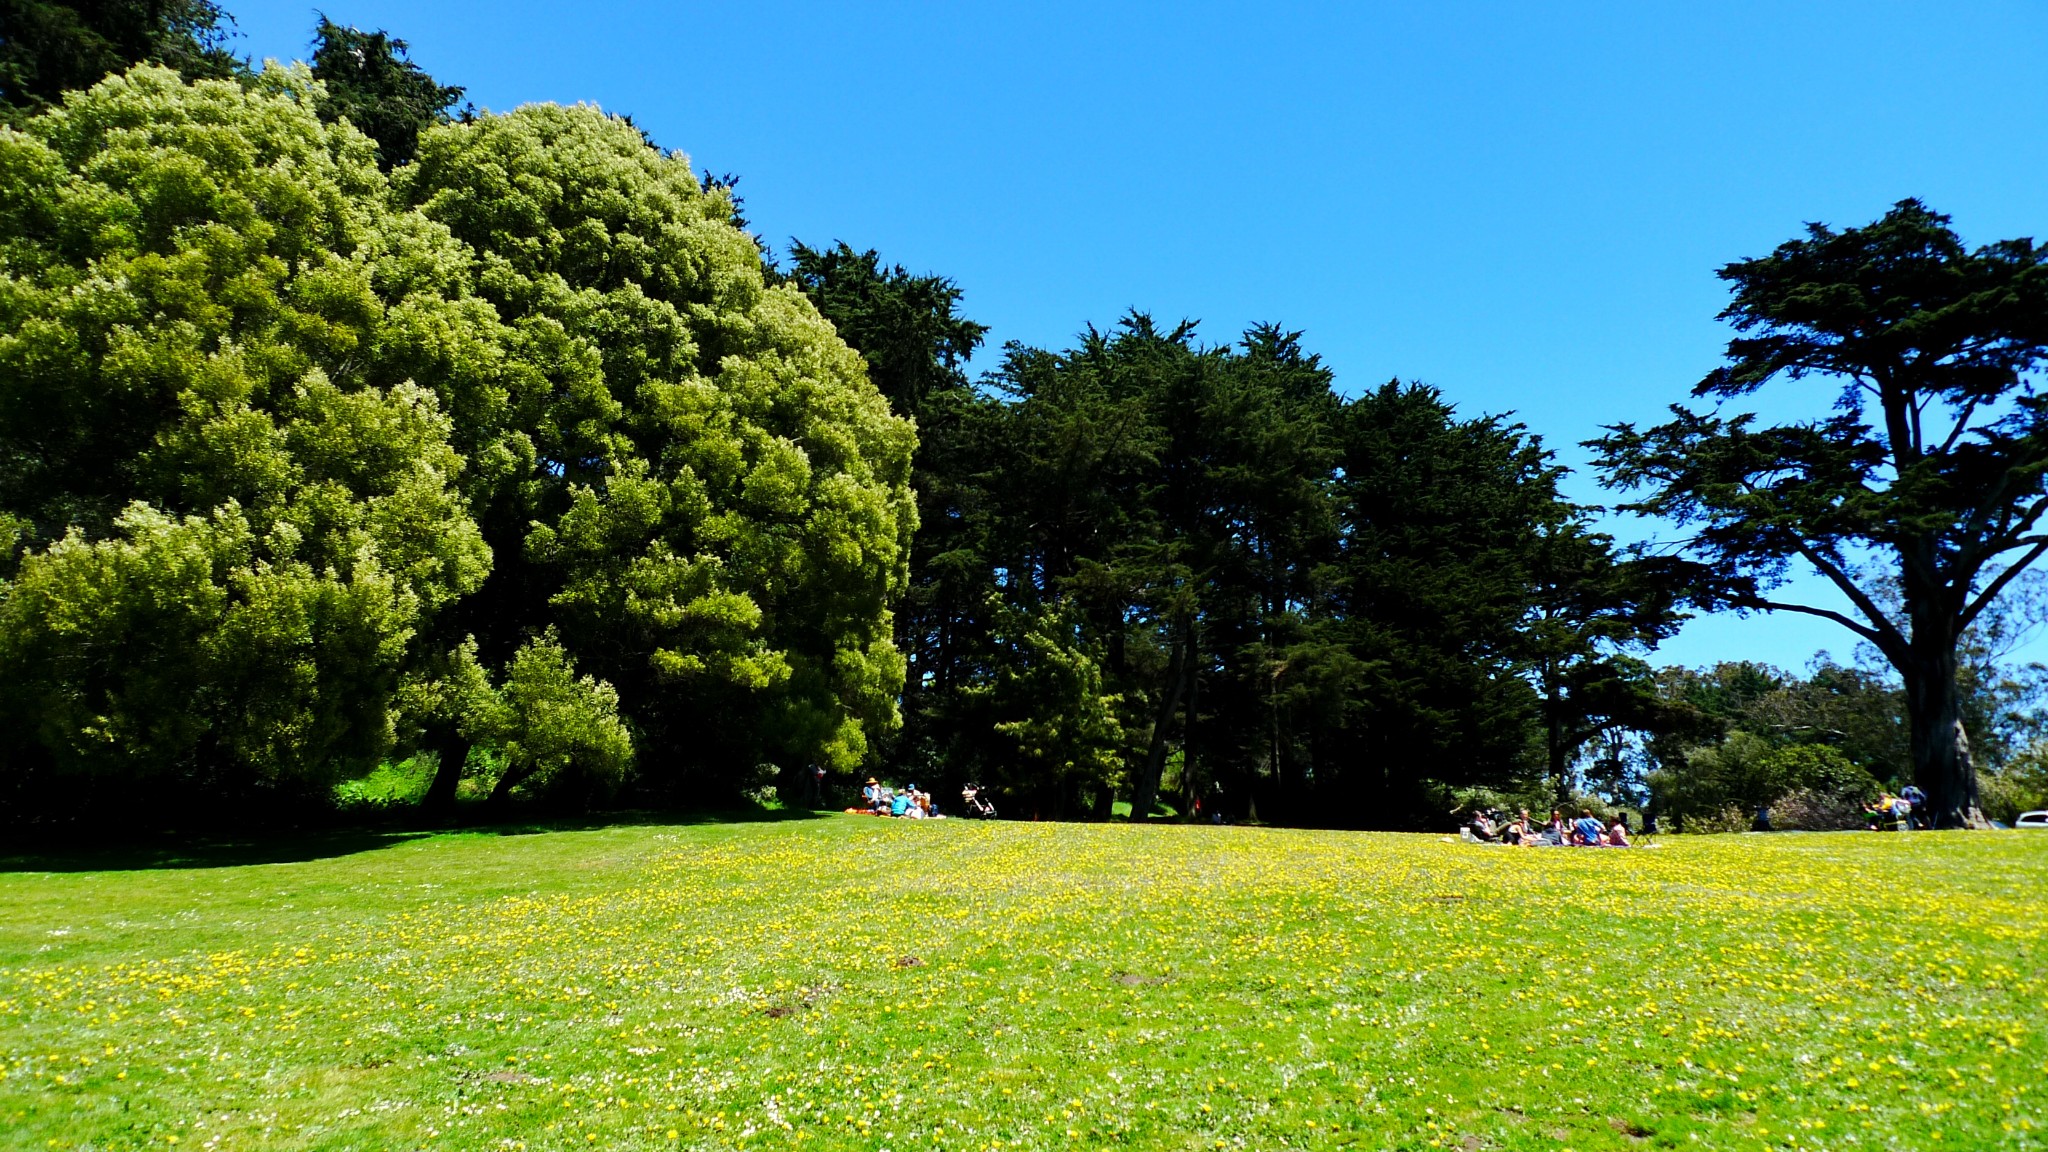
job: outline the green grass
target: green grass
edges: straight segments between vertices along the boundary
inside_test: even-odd
[[[1181,1149],[2039,1148],[2048,1090],[2048,952],[2043,943],[2048,835],[2019,833],[1672,838],[1653,851],[1519,850],[1444,843],[1441,838],[1229,828],[890,821],[839,817],[749,824],[657,825],[539,833],[332,837],[196,858],[197,867],[0,873],[0,1146],[28,1148],[672,1148],[943,1149],[1124,1147]]]

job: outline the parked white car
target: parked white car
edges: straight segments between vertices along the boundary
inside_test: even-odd
[[[2048,830],[2048,810],[2033,810],[2021,814],[2015,819],[2013,827],[2017,829],[2041,829]]]

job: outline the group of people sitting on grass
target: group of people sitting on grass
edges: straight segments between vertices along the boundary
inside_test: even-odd
[[[1602,821],[1587,807],[1577,819],[1568,821],[1560,810],[1552,809],[1547,823],[1538,824],[1526,808],[1505,821],[1496,810],[1475,810],[1471,822],[1463,830],[1467,837],[1478,842],[1523,846],[1630,847],[1629,833],[1625,820],[1618,814],[1609,821]]]
[[[913,782],[900,789],[893,789],[870,776],[863,787],[861,794],[862,808],[847,810],[862,812],[872,815],[910,819],[944,818],[930,794],[921,790]]]
[[[861,790],[861,807],[846,809],[848,813],[911,819],[945,819],[932,796],[912,783],[901,789],[893,789],[870,776]],[[971,782],[962,788],[963,813],[970,818],[994,818],[995,810],[985,790]]]

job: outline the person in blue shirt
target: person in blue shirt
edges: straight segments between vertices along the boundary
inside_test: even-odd
[[[1588,807],[1582,810],[1581,817],[1574,822],[1573,829],[1574,844],[1578,846],[1601,846],[1603,829],[1599,820],[1595,817]]]
[[[1898,798],[1909,805],[1910,822],[1914,828],[1928,828],[1930,824],[1922,813],[1927,804],[1926,794],[1917,785],[1909,784],[1901,792]]]
[[[910,793],[912,787],[897,791],[890,801],[890,814],[894,817],[904,817],[908,811],[911,801]]]

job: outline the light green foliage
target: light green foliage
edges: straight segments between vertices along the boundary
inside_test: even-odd
[[[494,1149],[1026,1152],[1082,1149],[1563,1152],[2039,1149],[2047,1120],[2048,932],[2036,912],[2048,874],[2048,834],[1667,837],[1657,849],[1521,849],[1445,843],[1442,837],[1270,829],[845,818],[767,824],[616,827],[529,835],[476,834],[262,844],[177,866],[134,870],[135,856],[16,862],[0,878],[0,1143],[19,1148]]]
[[[1877,783],[1867,771],[1852,762],[1840,750],[1824,745],[1802,744],[1776,749],[1764,756],[1760,763],[1766,780],[1781,791],[1808,790],[1859,800],[1871,799],[1878,792]]]
[[[491,480],[471,488],[500,561],[500,619],[558,624],[563,645],[620,690],[625,709],[648,737],[642,760],[660,777],[677,768],[752,766],[763,758],[852,766],[865,756],[870,732],[892,728],[903,668],[889,637],[888,601],[902,589],[915,514],[907,479],[914,435],[867,381],[860,361],[794,287],[766,285],[753,239],[732,225],[727,194],[701,188],[683,157],[652,150],[631,125],[589,107],[535,106],[423,133],[416,163],[393,176],[400,195],[475,251],[475,285],[503,325],[503,370],[481,399],[444,394],[452,410],[476,409]],[[510,649],[503,635],[484,638],[486,651]]]
[[[576,785],[601,793],[618,785],[633,757],[632,743],[618,716],[618,695],[610,685],[588,676],[579,677],[553,630],[522,647],[511,661],[491,707],[470,712],[484,720],[476,735],[502,751],[508,764],[497,785],[504,790],[520,785],[540,789]],[[566,779],[573,770],[578,779]]]
[[[2038,741],[2015,757],[1998,772],[1979,775],[1984,801],[1984,811],[1987,818],[2009,823],[2022,812],[2048,808],[2048,745]]]
[[[491,556],[453,486],[464,462],[449,443],[450,422],[433,391],[404,381],[371,381],[363,373],[391,315],[431,311],[392,272],[448,259],[448,238],[391,219],[368,142],[352,130],[321,125],[305,71],[272,69],[247,85],[212,80],[187,87],[169,70],[145,67],[107,80],[0,141],[0,497],[20,540],[0,626],[8,723],[39,738],[15,754],[17,766],[209,776],[221,784],[311,787],[374,765],[389,741],[388,706],[411,634],[428,614],[481,584]]]
[[[385,183],[371,142],[345,123],[320,122],[321,89],[303,68],[189,86],[164,69],[137,68],[0,137],[0,575],[15,582],[0,616],[8,717],[40,736],[12,765],[51,781],[71,770],[317,789],[423,742],[454,756],[475,740],[535,787],[573,767],[607,789],[633,758],[622,714],[660,750],[654,767],[749,771],[764,758],[852,766],[866,756],[870,732],[892,728],[903,666],[889,639],[888,601],[901,590],[915,517],[907,481],[914,434],[868,383],[861,363],[794,287],[771,287],[725,193],[701,188],[682,157],[653,151],[630,125],[590,108],[537,107],[429,131],[414,164]]]

